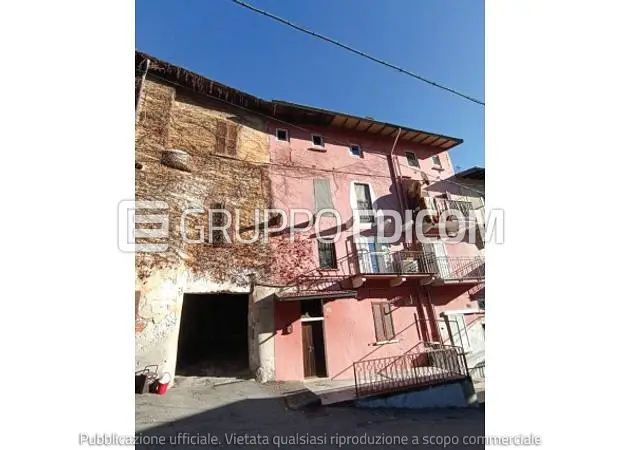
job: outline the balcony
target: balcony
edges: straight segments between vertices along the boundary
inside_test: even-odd
[[[426,217],[422,229],[423,234],[427,237],[435,237],[440,236],[439,218],[443,213],[447,211],[444,215],[445,221],[445,230],[448,237],[455,237],[464,226],[465,230],[465,239],[469,240],[470,227],[476,224],[484,224],[485,220],[484,205],[475,205],[469,201],[451,200],[443,198],[435,198],[425,197],[424,207],[429,210],[429,216]],[[463,214],[458,220],[456,214]],[[479,234],[477,227],[474,233]]]
[[[358,288],[368,282],[372,282],[376,285],[387,282],[390,287],[395,287],[412,280],[416,280],[422,284],[444,285],[449,284],[476,284],[484,282],[485,272],[485,265],[484,258],[479,256],[468,257],[446,256],[438,256],[417,251],[402,250],[394,251],[376,251],[358,250],[355,255],[357,273],[352,274],[345,286],[349,289]]]
[[[430,257],[422,252],[416,251],[401,250],[395,251],[378,251],[358,250],[353,256],[355,263],[353,266],[354,272],[350,278],[349,288],[358,288],[368,281],[374,281],[375,283],[388,282],[389,286],[394,287],[398,286],[409,280],[420,279],[430,279],[434,274],[426,271],[434,267],[431,263]]]
[[[383,274],[394,273],[398,274],[423,273],[425,268],[430,267],[428,256],[421,252],[404,250],[394,251],[370,251],[358,250],[356,254],[358,269],[358,273],[367,274]]]
[[[428,209],[432,210],[437,211],[437,216],[441,214],[445,211],[460,211],[464,215],[466,219],[469,218],[470,211],[475,209],[472,203],[466,201],[452,200],[441,198],[432,198],[428,203]]]
[[[425,260],[430,266],[422,268],[426,271],[435,274],[432,284],[480,283],[484,281],[485,275],[485,263],[484,258],[479,256],[469,257],[441,256],[430,255]]]

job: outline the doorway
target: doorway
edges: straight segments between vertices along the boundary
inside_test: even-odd
[[[325,360],[325,350],[323,334],[323,320],[302,321],[302,343],[304,367],[304,378],[325,377],[327,376]]]
[[[184,294],[178,343],[176,373],[184,376],[245,377],[249,376],[248,321],[248,295],[230,294]]]
[[[301,301],[302,348],[304,373],[304,378],[327,377],[323,320],[323,304],[321,299],[314,299]]]

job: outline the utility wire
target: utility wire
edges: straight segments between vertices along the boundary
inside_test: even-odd
[[[238,5],[277,21],[295,29],[359,55],[374,62],[384,65],[426,83],[451,93],[474,103],[484,106],[484,102],[448,87],[435,82],[416,74],[412,72],[380,59],[323,35],[312,31],[295,24],[287,20],[243,2],[239,0],[230,0],[234,3]]]
[[[335,169],[323,169],[296,165],[280,164],[280,163],[246,160],[239,158],[214,154],[212,155],[222,158],[236,160],[254,165],[265,166],[273,166],[286,168],[307,169],[319,172],[337,173],[368,176],[371,177],[391,178],[391,176],[368,173],[359,173]],[[426,172],[418,168],[410,167],[399,162],[399,165],[418,172],[427,176],[430,180],[438,182],[444,182],[461,187],[471,192],[484,196],[485,193],[464,184]],[[301,130],[310,134],[314,131],[299,125],[282,120],[268,115],[264,113],[247,108],[240,105],[234,105],[234,107],[279,123]],[[181,87],[185,87],[184,85],[170,80],[151,72],[147,75],[152,78],[158,79],[163,82]],[[324,137],[329,139],[346,147],[349,147],[349,142],[345,141],[340,138],[323,133]],[[209,94],[203,91],[199,94],[223,102],[220,98]]]

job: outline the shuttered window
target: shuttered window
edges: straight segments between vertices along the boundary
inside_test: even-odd
[[[360,222],[369,223],[374,223],[374,214],[370,192],[370,186],[367,184],[358,183],[354,183],[354,187],[357,207]]]
[[[322,210],[329,209],[334,209],[333,206],[331,193],[330,188],[330,179],[318,179],[314,179],[314,192],[316,213]]]
[[[394,339],[395,335],[393,323],[390,306],[387,302],[381,303],[372,303],[372,311],[374,323],[376,340],[377,342],[388,341]]]
[[[215,146],[214,150],[216,154],[219,154],[234,157],[236,156],[237,139],[239,126],[237,124],[224,120],[217,120],[216,124],[215,139]]]

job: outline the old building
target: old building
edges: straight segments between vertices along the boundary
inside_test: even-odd
[[[136,241],[165,244],[165,252],[138,251],[136,255],[136,369],[155,364],[171,374],[249,374],[262,381],[326,377],[345,380],[354,378],[354,366],[362,361],[389,360],[441,342],[465,348],[469,359],[485,345],[470,330],[481,314],[475,315],[484,280],[484,255],[481,241],[447,242],[437,238],[438,219],[443,211],[478,212],[450,221],[452,228],[466,229],[472,220],[479,221],[485,189],[467,182],[473,173],[455,174],[447,151],[461,143],[460,139],[365,118],[283,102],[263,100],[144,54],[136,53],[136,200],[163,201],[170,233],[165,237],[144,236]],[[421,232],[433,242],[421,242],[412,225],[423,209],[428,215]],[[235,226],[222,232],[218,227],[229,220]],[[262,239],[241,243],[256,234]]]
[[[315,216],[315,227],[304,233],[298,233],[293,241],[270,241],[279,259],[271,274],[280,284],[293,286],[276,292],[274,304],[275,378],[284,380],[317,377],[352,379],[356,362],[398,357],[426,342],[446,342],[465,347],[469,356],[473,347],[485,349],[470,328],[472,315],[463,313],[479,309],[472,294],[484,281],[484,261],[477,244],[466,242],[445,242],[437,238],[422,244],[413,232],[410,240],[406,239],[407,209],[413,214],[422,207],[430,208],[430,218],[446,209],[457,208],[466,216],[460,226],[467,226],[470,211],[482,206],[480,195],[456,181],[448,151],[460,143],[459,139],[344,114],[277,101],[278,110],[289,117],[288,122],[273,120],[268,122],[270,138],[270,173],[274,205],[286,211],[305,208],[317,212],[328,207],[337,210],[341,217]],[[382,222],[388,235],[399,231],[384,220],[390,212],[399,214],[403,230],[395,242],[385,243],[377,232]],[[432,222],[423,228],[425,236],[434,237]],[[466,190],[467,198],[455,196],[454,187]],[[306,217],[295,220],[299,228],[305,225]],[[319,235],[334,238],[327,242],[318,242]],[[336,237],[338,227],[343,233]]]
[[[159,210],[168,217],[169,235],[158,240],[168,246],[164,252],[136,252],[136,370],[154,364],[162,371],[192,374],[216,374],[248,371],[250,362],[252,343],[255,338],[250,297],[252,275],[263,275],[269,260],[269,248],[262,242],[246,244],[227,242],[230,237],[222,232],[209,233],[209,219],[206,213],[209,208],[226,209],[242,230],[254,227],[254,210],[269,208],[271,191],[266,165],[269,159],[265,121],[246,107],[256,99],[180,68],[136,52],[136,164],[135,179],[136,201],[164,201],[167,209]],[[157,212],[136,210],[136,217]],[[136,242],[159,242],[144,237]]]

